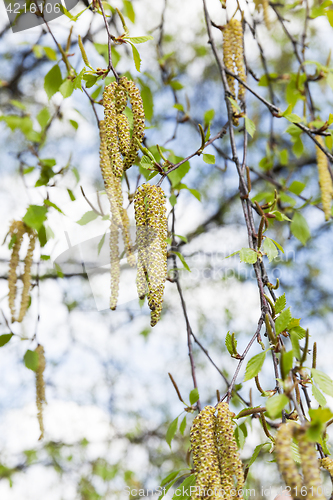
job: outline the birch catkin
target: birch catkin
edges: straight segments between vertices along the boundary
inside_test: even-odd
[[[301,499],[302,479],[298,471],[292,455],[291,446],[293,435],[297,428],[297,424],[290,422],[280,426],[277,433],[275,443],[276,460],[281,474],[287,486],[289,486],[291,490],[290,492],[294,499]]]
[[[331,216],[331,202],[333,195],[333,187],[332,180],[329,169],[328,164],[328,160],[324,152],[316,145],[317,163],[318,171],[322,202],[326,220],[329,220]],[[317,137],[318,142],[324,147],[324,143],[322,137]]]
[[[110,227],[110,252],[111,274],[111,287],[110,308],[112,311],[116,309],[119,292],[120,269],[119,246],[119,230],[117,225],[112,221]]]
[[[239,20],[233,19],[229,22],[233,33],[233,43],[235,63],[236,68],[238,76],[246,83],[246,74],[244,62],[243,30],[242,24]],[[245,87],[239,83],[238,86],[238,99],[241,103],[244,99],[245,95]]]
[[[318,461],[314,444],[308,441],[305,433],[305,429],[298,432],[298,441],[299,451],[301,459],[302,464],[303,480],[308,496],[313,500],[325,500],[325,496],[323,494],[323,489],[321,480],[320,475],[320,471]]]
[[[145,184],[138,188],[135,197],[135,214],[137,230],[138,263],[137,280],[137,288],[139,297],[142,298],[147,294],[148,304],[151,310],[151,326],[155,326],[160,317],[162,309],[164,288],[167,272],[167,224],[164,192],[162,188]]]
[[[111,165],[114,175],[119,176],[123,175],[123,161],[120,150],[117,133],[117,127],[115,97],[115,91],[117,86],[117,82],[113,82],[104,88],[103,100],[107,146]]]
[[[15,240],[13,244],[11,257],[9,267],[8,285],[9,289],[8,300],[12,318],[12,322],[22,322],[27,310],[29,303],[29,294],[31,283],[31,272],[33,256],[36,240],[36,234],[34,230],[25,225],[25,223],[21,221],[13,221],[8,232]],[[27,253],[24,260],[24,272],[22,278],[23,286],[21,298],[20,310],[18,315],[16,318],[16,312],[15,301],[17,293],[17,269],[19,262],[19,253],[22,245],[24,234],[28,234],[29,242]]]
[[[45,360],[44,349],[40,343],[35,350],[38,355],[38,367],[36,371],[36,404],[38,413],[37,414],[41,435],[38,440],[43,439],[44,435],[43,408],[46,403],[45,390],[44,372],[46,364]]]
[[[210,489],[213,494],[208,495],[212,500],[223,498],[226,500],[231,500],[235,498],[242,498],[241,492],[244,482],[243,466],[239,456],[236,442],[234,436],[233,424],[231,418],[232,414],[227,403],[222,402],[218,404],[216,408],[209,406],[205,407],[194,420],[190,432],[190,438],[193,461],[194,471],[196,478],[196,491],[192,499],[196,499],[200,500],[208,498],[207,493]]]

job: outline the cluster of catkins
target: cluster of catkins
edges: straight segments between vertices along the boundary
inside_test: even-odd
[[[160,317],[162,309],[164,288],[167,274],[167,222],[165,201],[165,197],[162,188],[147,183],[142,185],[137,189],[134,200],[137,235],[138,262],[137,265],[137,289],[140,300],[147,296],[148,304],[151,310],[151,327],[155,326]]]
[[[9,287],[9,305],[12,317],[12,321],[22,322],[29,304],[29,294],[31,282],[31,271],[33,255],[36,239],[36,232],[30,228],[22,221],[13,221],[10,226],[9,233],[11,237],[12,245],[12,252],[9,267],[8,285]],[[27,253],[24,262],[24,272],[22,278],[23,285],[20,309],[18,316],[16,314],[16,309],[15,304],[17,292],[17,269],[19,262],[19,255],[25,233],[28,235],[29,243]]]
[[[333,195],[333,186],[332,179],[330,173],[328,164],[328,160],[324,152],[316,145],[317,161],[317,166],[318,170],[319,182],[321,193],[323,209],[325,214],[325,219],[329,220],[331,216],[331,203]],[[324,147],[324,143],[322,137],[317,137],[318,142]]]
[[[121,176],[136,160],[138,148],[138,143],[142,142],[144,135],[144,114],[142,101],[139,90],[134,83],[123,76],[119,81],[106,86],[103,97],[104,113],[104,121],[100,121],[100,166],[111,209],[110,246],[111,274],[111,294],[110,307],[113,311],[116,308],[119,290],[120,268],[119,237],[119,230],[121,230],[128,263],[134,268],[136,264],[130,235],[127,211],[123,207],[123,198],[121,186]],[[149,306],[151,310],[151,325],[155,326],[160,317],[162,308],[164,287],[167,271],[167,223],[164,192],[160,187],[145,184],[137,189],[135,196],[135,214],[137,230],[137,246],[138,252],[137,275],[137,284],[138,294],[141,299],[147,296]],[[129,99],[133,115],[133,130],[131,136],[129,121],[124,112]]]
[[[306,428],[299,425],[294,422],[281,424],[276,435],[275,448],[276,458],[280,472],[287,486],[290,487],[290,494],[296,500],[300,500],[305,497],[314,500],[325,500],[320,475],[319,465],[314,444],[308,441],[306,434]],[[303,477],[299,473],[292,455],[291,445],[293,438],[297,440],[301,462]]]
[[[196,478],[196,491],[192,496],[192,500],[200,500],[209,499],[214,500],[220,498],[227,500],[242,498],[242,490],[244,483],[244,476],[242,463],[238,451],[237,444],[234,437],[232,418],[233,414],[230,410],[227,403],[221,401],[216,408],[208,406],[201,411],[193,421],[190,433],[190,437],[193,460],[194,471]]]
[[[41,434],[39,440],[43,438],[44,436],[43,407],[46,402],[45,393],[45,389],[44,372],[46,364],[45,359],[43,346],[39,343],[35,351],[38,355],[38,366],[36,372],[36,399],[37,411],[38,411],[37,415]]]
[[[244,62],[243,31],[242,24],[239,20],[231,19],[223,28],[223,50],[224,64],[227,69],[240,77],[246,83],[246,74]],[[227,80],[230,91],[236,100],[235,79],[231,76],[227,74]],[[245,87],[238,83],[238,100],[242,106],[245,94]],[[237,111],[233,105],[233,123],[237,126],[239,122],[237,115],[236,117]]]

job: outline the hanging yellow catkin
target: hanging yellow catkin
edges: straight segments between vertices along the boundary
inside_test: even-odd
[[[192,498],[198,499],[205,498],[204,493],[211,489],[214,495],[209,497],[215,499],[222,490],[221,477],[219,465],[218,453],[216,445],[215,428],[215,408],[211,406],[206,406],[194,420],[190,434],[191,446],[193,457],[194,471],[196,478],[196,490],[195,494]]]
[[[117,86],[117,82],[113,82],[104,88],[103,101],[105,122],[105,126],[107,145],[111,165],[114,175],[119,176],[123,175],[123,159],[121,155],[117,134],[117,125],[116,114],[117,116],[115,101],[115,93]]]
[[[330,457],[325,457],[320,460],[320,465],[328,471],[332,479],[333,475],[333,459]]]
[[[329,220],[331,216],[331,202],[333,195],[333,184],[328,165],[328,160],[324,152],[316,145],[317,165],[319,178],[319,182],[321,193],[322,202],[326,220]],[[322,137],[317,137],[318,142],[324,147],[324,143]]]
[[[246,83],[246,74],[244,62],[244,55],[243,32],[242,24],[239,20],[231,19],[229,24],[233,33],[233,43],[235,64],[238,76]],[[238,86],[238,100],[242,103],[244,99],[245,95],[245,87],[239,83]]]
[[[276,435],[275,444],[275,449],[277,464],[283,479],[288,487],[290,487],[290,493],[293,498],[299,500],[302,498],[301,493],[302,483],[302,479],[297,469],[297,467],[293,458],[291,448],[292,438],[298,427],[296,423],[292,422],[281,424]]]
[[[122,232],[125,250],[128,264],[132,267],[135,267],[136,263],[136,261],[135,256],[133,252],[133,248],[130,233],[130,225],[128,215],[126,209],[122,209]]]
[[[148,291],[147,284],[148,253],[147,232],[147,217],[145,205],[146,189],[146,184],[145,184],[138,187],[135,194],[134,203],[136,227],[136,242],[138,254],[137,263],[137,273],[136,282],[138,295],[141,300],[145,297]]]
[[[29,294],[31,283],[31,271],[33,258],[33,254],[35,247],[36,239],[37,235],[30,227],[27,231],[29,238],[29,244],[26,256],[24,262],[25,264],[23,278],[22,276],[23,286],[22,293],[20,310],[19,315],[17,319],[18,322],[22,322],[27,310],[29,303]]]
[[[38,355],[38,367],[36,371],[36,404],[38,413],[37,414],[41,435],[38,440],[43,439],[44,435],[43,408],[46,403],[45,390],[44,372],[46,364],[45,360],[44,349],[40,343],[35,350]]]
[[[142,99],[138,88],[133,81],[129,80],[125,77],[122,77],[119,81],[119,85],[125,89],[128,95],[132,109],[133,117],[133,129],[130,144],[128,151],[124,157],[124,168],[127,169],[131,167],[135,161],[138,153],[138,149],[137,140],[141,143],[144,137],[145,125],[145,117]]]
[[[166,226],[165,203],[164,193],[161,187],[150,186],[146,193],[147,207],[147,220],[148,232],[147,236],[148,242],[148,282],[149,292],[147,297],[149,306],[151,310],[151,327],[155,326],[160,317],[162,309],[164,289],[166,277],[166,263],[167,259],[166,252],[166,237],[165,230]]]
[[[19,263],[19,253],[22,243],[24,234],[26,230],[25,225],[22,221],[12,221],[9,231],[11,238],[15,240],[12,247],[12,251],[9,266],[8,284],[9,290],[8,299],[13,323],[15,320],[15,302],[17,290],[17,267]]]
[[[235,65],[233,52],[234,35],[230,22],[223,27],[223,54],[224,64],[227,69],[235,74]],[[236,97],[235,90],[235,82],[234,78],[227,74],[226,76],[230,92]]]
[[[222,486],[227,498],[232,497],[232,490],[240,491],[244,485],[244,475],[242,462],[239,455],[236,441],[234,436],[234,432],[232,420],[233,413],[231,412],[227,403],[222,402],[217,405],[217,414],[215,426],[216,446],[217,446]],[[242,498],[242,494],[238,493],[237,498]],[[236,480],[236,487],[234,483],[234,476]]]
[[[121,152],[124,157],[128,154],[130,147],[130,125],[127,116],[123,114],[117,114],[116,117],[117,131],[119,146]]]
[[[119,292],[120,269],[119,246],[119,230],[117,225],[111,220],[110,231],[110,252],[111,274],[111,288],[110,307],[111,311],[116,309]]]
[[[112,219],[116,224],[121,225],[122,223],[122,218],[121,214],[123,199],[122,201],[121,182],[120,176],[114,176],[111,166],[107,148],[105,123],[102,119],[100,122],[100,167],[106,191],[110,204]]]
[[[34,230],[25,225],[25,223],[21,221],[13,221],[10,227],[9,233],[14,240],[9,267],[8,285],[9,287],[9,305],[11,313],[12,321],[22,322],[27,310],[29,303],[29,294],[31,283],[31,272],[34,249],[37,235]],[[15,301],[17,293],[17,269],[19,262],[19,253],[22,245],[24,234],[28,234],[29,242],[27,253],[24,260],[24,272],[22,278],[23,285],[21,299],[20,310],[18,316],[16,317]]]
[[[323,494],[323,488],[320,476],[320,471],[314,443],[308,442],[306,434],[306,428],[298,431],[297,435],[298,441],[299,451],[301,459],[304,485],[308,496],[313,500],[325,500],[325,496]]]

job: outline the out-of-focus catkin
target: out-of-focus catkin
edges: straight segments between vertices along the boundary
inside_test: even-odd
[[[193,421],[190,433],[190,438],[193,461],[194,471],[196,478],[196,492],[192,499],[201,499],[206,498],[204,491],[212,490],[214,494],[208,497],[214,499],[222,498],[229,500],[236,498],[242,498],[241,492],[244,482],[243,466],[239,456],[236,442],[234,436],[233,424],[231,419],[233,415],[227,403],[222,402],[218,404],[216,408],[209,406],[205,407],[201,412]]]
[[[36,232],[30,228],[22,221],[13,221],[10,226],[9,233],[14,242],[13,241],[12,252],[9,267],[8,285],[9,289],[8,299],[12,318],[12,321],[22,322],[27,310],[29,303],[29,294],[31,283],[31,273],[33,254],[36,241]],[[29,242],[27,253],[24,260],[24,272],[22,278],[23,286],[21,298],[20,310],[18,315],[16,318],[16,310],[15,303],[17,292],[17,269],[19,262],[19,254],[25,234],[28,234]]]
[[[130,225],[128,215],[126,209],[122,209],[122,232],[125,249],[128,264],[132,267],[135,267],[136,263],[136,261],[135,256],[133,252],[133,248],[130,233]]]
[[[319,182],[321,193],[322,202],[326,220],[329,220],[331,216],[331,202],[333,195],[333,184],[328,165],[328,160],[324,152],[316,145],[317,162]],[[324,147],[324,143],[322,137],[317,137],[318,142]]]
[[[314,500],[325,500],[325,496],[323,494],[323,488],[320,476],[320,471],[314,443],[308,442],[306,435],[306,428],[298,431],[297,435],[298,441],[299,451],[301,459],[304,485],[309,496]]]
[[[110,231],[110,252],[111,274],[111,288],[110,307],[111,311],[116,309],[119,291],[120,269],[119,244],[119,230],[117,225],[111,220]]]
[[[244,54],[243,35],[243,31],[242,24],[239,20],[233,19],[229,22],[233,33],[233,40],[234,54],[235,64],[238,76],[246,83],[246,74],[244,62]],[[245,87],[239,83],[238,86],[238,99],[241,103],[244,99],[245,95]]]
[[[244,62],[243,28],[242,27],[242,23],[238,20],[232,19],[223,27],[223,50],[224,64],[226,69],[236,74],[245,82],[246,80],[246,74]],[[235,99],[237,99],[235,84],[235,79],[231,76],[227,74],[226,76],[230,92],[232,93]],[[245,88],[240,84],[238,84],[238,99],[240,104],[242,105],[245,97]],[[239,120],[237,116],[238,111],[234,105],[232,105],[233,115],[233,122],[236,127],[239,123]]]
[[[151,310],[151,326],[155,326],[161,316],[164,289],[167,272],[167,222],[164,192],[161,187],[153,186],[147,183],[138,188],[135,197],[135,214],[137,230],[138,263],[137,282],[138,295],[142,299],[147,293],[148,304]]]
[[[217,405],[216,429],[215,430],[216,438],[221,474],[221,480],[224,490],[228,496],[231,495],[231,490],[235,488],[233,477],[236,479],[236,490],[239,491],[243,488],[244,482],[244,475],[242,462],[239,455],[236,441],[234,437],[234,432],[232,420],[233,413],[231,412],[227,403],[222,402]],[[238,494],[238,498],[242,498],[241,494]]]
[[[36,397],[37,415],[41,434],[39,438],[40,439],[44,438],[44,433],[43,410],[45,403],[46,405],[45,389],[44,372],[46,364],[45,360],[44,349],[40,343],[35,350],[38,355],[38,367],[36,371]]]
[[[103,95],[104,116],[107,147],[109,154],[111,165],[114,175],[119,176],[123,175],[123,159],[121,155],[117,132],[117,112],[115,102],[115,93],[117,86],[117,82],[113,82],[105,87]]]
[[[320,465],[327,470],[332,478],[333,478],[333,459],[330,457],[325,457],[320,460]]]
[[[267,29],[270,29],[270,25],[271,25],[270,21],[269,12],[269,0],[254,0],[255,5],[256,9],[259,12],[261,10],[263,11],[263,15],[264,21],[265,24]]]
[[[289,422],[280,426],[276,435],[275,444],[275,450],[277,463],[281,474],[286,484],[291,489],[290,493],[294,499],[301,499],[302,480],[292,455],[291,446],[293,435],[297,428],[297,424],[293,422]]]

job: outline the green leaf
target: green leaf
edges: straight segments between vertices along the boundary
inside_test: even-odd
[[[234,433],[234,435],[238,448],[242,449],[245,443],[245,437],[243,432],[240,426],[236,426]]]
[[[128,0],[124,0],[123,3],[124,10],[125,12],[125,16],[129,18],[132,23],[136,22],[135,21],[135,13],[134,11],[132,2]]]
[[[209,109],[211,110],[207,110],[204,114],[204,120],[205,126],[207,126],[213,121],[215,114],[215,110],[213,109]]]
[[[0,347],[2,347],[9,342],[13,335],[14,334],[10,333],[8,334],[4,334],[0,335]]]
[[[50,112],[49,111],[47,107],[45,107],[39,112],[36,118],[42,129],[48,124],[51,118]]]
[[[239,251],[239,253],[240,261],[243,262],[247,263],[252,264],[256,263],[258,256],[257,252],[249,248],[245,247]]]
[[[293,235],[304,245],[306,245],[306,243],[310,237],[311,235],[309,227],[306,220],[299,212],[295,212],[292,221],[290,228]]]
[[[27,350],[24,356],[24,358],[25,366],[29,369],[33,371],[36,371],[38,368],[39,360],[38,353],[34,351],[28,350]]]
[[[184,434],[186,427],[186,417],[185,415],[180,425],[179,429],[181,434],[184,435]]]
[[[101,239],[99,243],[98,244],[98,255],[99,255],[101,250],[103,246],[105,241],[105,237],[106,233],[105,232]]]
[[[248,468],[254,463],[258,456],[261,450],[265,445],[270,444],[270,442],[265,442],[265,443],[257,445],[255,448],[250,460],[247,465],[247,469]]]
[[[44,81],[44,88],[49,100],[58,90],[62,83],[62,77],[60,69],[57,63],[46,75]]]
[[[50,256],[49,255],[41,254],[41,260],[46,261],[50,260]]]
[[[191,497],[191,486],[194,486],[196,482],[196,475],[192,474],[184,480],[181,484],[176,490],[172,498],[172,500],[189,500]]]
[[[180,82],[176,80],[171,80],[173,81],[169,81],[171,82],[169,83],[172,88],[177,91],[178,90],[179,90],[183,89],[183,85]]]
[[[227,334],[225,340],[225,344],[230,355],[233,355],[234,353],[233,347],[232,344],[232,335],[228,331]]]
[[[316,386],[315,384],[312,384],[312,392],[313,396],[319,404],[319,405],[324,407],[325,405],[326,407],[327,403],[325,396],[322,393]]]
[[[284,115],[284,117],[289,121],[293,123],[298,123],[302,122],[302,118],[297,115],[293,113],[289,114]]]
[[[133,58],[135,65],[137,71],[140,72],[141,60],[140,55],[138,51],[134,45],[132,44],[131,44],[133,56]]]
[[[175,234],[176,238],[177,237],[183,241],[184,243],[188,243],[188,241],[186,237],[181,235]]]
[[[315,382],[324,393],[328,395],[333,396],[333,383],[330,377],[322,371],[313,368],[312,367],[311,372],[313,379]]]
[[[172,106],[179,111],[183,111],[184,113],[184,106],[181,104],[177,103]]]
[[[44,199],[44,204],[46,205],[54,208],[59,212],[63,214],[64,214],[62,210],[55,204],[49,200],[47,198],[45,201]]]
[[[46,55],[50,60],[55,61],[57,60],[57,55],[54,49],[50,47],[44,46],[43,48]]]
[[[72,191],[71,189],[67,188],[67,191],[71,200],[71,201],[75,201],[76,200],[75,196]]]
[[[81,225],[85,225],[90,222],[94,220],[98,217],[98,215],[94,210],[86,212],[83,216],[82,216],[80,220],[77,221],[77,223]]]
[[[278,318],[275,321],[275,326],[276,334],[279,334],[287,328],[289,324],[291,319],[291,315],[290,308],[286,309],[287,310],[282,311]]]
[[[281,369],[283,381],[287,378],[289,373],[293,366],[293,359],[294,355],[293,350],[290,351],[281,353]]]
[[[299,344],[299,339],[296,333],[292,330],[290,330],[289,333],[293,350],[293,353],[296,359],[300,360],[301,358],[301,356]]]
[[[179,475],[180,470],[179,470],[171,473],[162,480],[161,485],[162,486],[166,485],[167,484],[177,477],[178,473]]]
[[[247,364],[246,369],[244,380],[244,382],[253,378],[258,375],[264,363],[266,356],[266,354],[267,350],[256,355],[249,360]]]
[[[143,155],[140,161],[140,164],[142,168],[149,169],[151,169],[155,166],[154,165],[152,161],[148,156],[144,155]]]
[[[234,108],[241,113],[241,109],[237,102],[237,100],[236,102],[233,98],[229,97],[228,98]]]
[[[47,215],[47,207],[43,206],[31,205],[28,208],[23,220],[28,226],[36,230],[37,231],[39,231],[43,225],[44,222],[47,218],[46,213]]]
[[[272,419],[276,418],[280,416],[282,411],[289,402],[289,401],[288,397],[284,394],[280,394],[269,398],[268,398],[266,402],[266,406],[267,412]]]
[[[190,403],[192,405],[194,405],[199,399],[199,393],[197,388],[193,388],[195,389],[191,390],[189,397]]]
[[[171,449],[171,443],[174,437],[178,427],[178,416],[169,426],[166,435],[166,441],[169,445]]]
[[[297,195],[301,194],[305,187],[305,184],[299,181],[293,181],[288,188],[288,190],[296,195]]]
[[[146,43],[145,42],[155,39],[151,36],[147,35],[148,36],[132,37],[124,37],[125,40],[129,40],[131,43],[136,44]]]
[[[176,195],[172,194],[171,194],[169,198],[170,203],[173,208],[177,203],[177,199]]]
[[[153,117],[153,112],[154,108],[153,97],[152,92],[149,86],[145,84],[142,80],[140,80],[141,92],[141,98],[142,98],[145,115],[146,120],[150,121]]]
[[[278,255],[278,250],[276,246],[272,240],[270,238],[266,237],[263,244],[263,249],[267,256],[270,263],[275,257],[279,256]]]
[[[74,90],[74,85],[73,81],[69,79],[65,79],[61,85],[59,89],[60,92],[64,98],[67,98],[71,96]]]
[[[216,160],[215,161],[215,156],[211,154],[203,154],[203,161],[208,164],[215,164]]]
[[[176,187],[182,180],[189,171],[190,169],[190,163],[187,161],[181,165],[175,170],[169,173],[168,176],[172,184],[172,187]],[[174,163],[174,164],[178,163],[184,159],[182,158],[171,154],[169,158],[170,162]]]
[[[280,313],[285,307],[286,305],[286,301],[285,292],[282,296],[278,297],[275,303],[275,310],[276,314]]]
[[[246,116],[245,117],[245,126],[246,130],[251,137],[253,137],[254,133],[256,129],[256,127],[253,121]]]
[[[333,414],[329,408],[319,408],[317,409],[309,409],[309,414],[311,418],[310,426],[307,430],[306,434],[310,441],[315,442],[320,442],[321,440],[322,434],[325,428],[325,423],[332,418]]]
[[[179,252],[175,251],[173,251],[171,252],[178,256],[182,263],[184,267],[187,271],[191,272],[191,271],[188,265],[185,260],[184,256]]]
[[[54,264],[56,271],[58,277],[62,279],[63,277],[64,279],[64,274],[59,264],[55,262]]]

